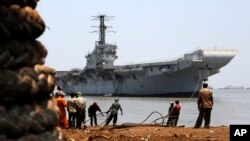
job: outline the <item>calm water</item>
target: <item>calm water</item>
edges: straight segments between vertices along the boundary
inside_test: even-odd
[[[215,126],[235,124],[250,124],[250,90],[214,90],[214,107],[212,111],[211,120],[211,126]],[[123,116],[120,115],[120,110],[119,113],[118,120],[117,124],[130,123],[139,123],[143,121],[154,111],[161,113],[164,117],[166,115],[169,107],[169,102],[175,100],[175,98],[142,98],[120,97],[120,103],[122,107],[123,111]],[[198,115],[197,102],[197,98],[179,98],[180,102],[182,106],[181,113],[179,119],[178,125],[184,125],[190,127],[194,125],[196,121]],[[87,105],[87,109],[95,100],[99,105],[103,112],[108,110],[114,100],[114,97],[92,97],[86,96]],[[161,117],[159,114],[155,113],[144,123],[151,123],[156,119]],[[98,125],[106,120],[106,116],[100,116],[98,118]],[[89,125],[89,122],[86,123]],[[161,122],[161,120],[158,121]]]

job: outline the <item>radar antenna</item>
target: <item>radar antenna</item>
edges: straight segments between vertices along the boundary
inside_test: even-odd
[[[100,22],[100,26],[92,26],[90,27],[95,27],[99,28],[99,31],[97,30],[91,32],[91,33],[95,32],[99,32],[99,44],[105,44],[105,33],[107,28],[112,28],[112,26],[105,26],[104,21],[112,20],[115,16],[110,16],[102,15],[102,14],[98,16],[91,16],[94,18],[91,20],[99,20]],[[116,33],[113,31],[106,31],[108,32],[112,32]]]

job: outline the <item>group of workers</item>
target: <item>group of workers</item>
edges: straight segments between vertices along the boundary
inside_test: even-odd
[[[213,106],[213,94],[211,90],[211,89],[208,88],[208,83],[203,81],[202,88],[199,93],[197,102],[199,113],[194,128],[200,128],[202,125],[203,120],[205,121],[204,126],[205,128],[209,128],[210,127],[210,123],[211,113]],[[181,105],[179,104],[179,100],[174,101],[176,102],[171,102],[169,108],[168,114],[167,117],[168,117],[167,126],[177,126],[177,123],[178,121],[181,108]]]
[[[60,89],[55,91],[55,98],[60,111],[59,119],[57,125],[65,129],[72,128],[80,128],[78,129],[86,128],[85,119],[86,121],[86,115],[85,117],[86,111],[86,100],[81,92],[77,92],[76,94],[72,93],[70,94],[71,98],[67,100],[65,100],[65,93],[59,88]],[[108,117],[105,123],[105,127],[109,124],[112,119],[113,121],[113,125],[116,125],[118,115],[118,111],[120,110],[122,116],[122,108],[117,97],[115,100],[112,104],[108,111],[104,113],[108,114]],[[89,106],[88,111],[88,115],[90,119],[90,125],[93,126],[93,125],[97,126],[97,117],[96,112],[99,111],[104,117],[104,115],[97,103],[98,102],[93,102],[93,104]],[[67,116],[67,111],[68,113],[68,119]]]
[[[194,128],[200,128],[202,125],[203,120],[205,121],[204,126],[205,128],[209,128],[210,126],[211,111],[212,111],[214,101],[213,100],[213,94],[211,90],[211,89],[208,88],[208,83],[203,81],[202,88],[199,93],[197,102],[199,113]],[[168,114],[167,116],[168,116],[167,126],[177,126],[177,123],[178,121],[181,108],[181,105],[179,104],[179,100],[176,100],[175,103],[173,102],[170,103]]]
[[[59,119],[57,125],[66,129],[73,127],[80,128],[82,128],[82,124],[85,120],[85,114],[86,104],[86,100],[82,97],[80,92],[79,92],[76,94],[71,94],[71,99],[70,99],[66,101],[64,97],[65,97],[65,93],[61,90],[57,90],[55,93],[55,98],[58,106],[60,110]],[[68,119],[67,116],[65,108],[67,109],[68,115]]]
[[[180,113],[181,107],[180,102],[179,104],[179,100],[176,100],[174,103],[173,100],[170,104],[170,107],[169,108],[167,118],[168,116],[167,125],[168,126],[177,126],[178,121]]]
[[[80,92],[78,92],[75,94],[71,93],[71,99],[70,99],[66,101],[64,98],[65,95],[62,90],[58,89],[55,93],[55,97],[57,102],[57,104],[61,112],[60,116],[59,117],[58,126],[60,126],[66,129],[71,128],[79,128],[81,129],[84,125],[86,128],[85,122],[86,104],[86,100]],[[199,114],[195,125],[194,128],[200,128],[202,124],[203,118],[205,121],[204,127],[209,129],[210,123],[211,111],[213,107],[213,95],[212,91],[208,88],[208,84],[207,83],[203,83],[203,88],[200,90],[197,103],[198,105]],[[168,118],[166,126],[177,126],[178,121],[180,113],[181,107],[179,100],[175,100],[175,101],[170,103],[170,105],[167,116]],[[119,110],[121,111],[121,115],[123,115],[122,109],[118,98],[117,99],[116,97],[114,102],[106,113],[107,114],[109,114],[105,123],[105,127],[109,124],[112,119],[113,121],[113,125],[116,125]],[[103,116],[103,113],[100,108],[96,102],[93,102],[93,104],[89,106],[88,111],[88,115],[90,119],[90,125],[93,126],[93,125],[97,126],[97,117],[96,112],[99,111]],[[67,109],[68,113],[68,119],[67,119],[65,107]]]

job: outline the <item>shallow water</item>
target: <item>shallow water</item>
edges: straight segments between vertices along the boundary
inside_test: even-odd
[[[220,90],[213,90],[214,94],[214,106],[211,115],[211,126],[217,126],[224,125],[228,126],[231,124],[250,124],[250,90],[228,90],[222,89]],[[130,123],[139,123],[145,120],[152,112],[156,111],[159,113],[154,113],[143,123],[152,123],[156,119],[166,115],[168,111],[169,106],[169,102],[176,100],[176,98],[152,98],[130,97],[120,97],[120,103],[124,112],[122,117],[119,110],[118,120],[117,124]],[[198,115],[197,102],[197,98],[178,98],[182,107],[181,112],[179,119],[178,125],[184,125],[190,127],[195,125],[196,119]],[[111,105],[114,100],[114,97],[94,97],[86,96],[87,108],[94,102],[97,102],[103,112],[107,111]],[[98,115],[98,125],[104,122],[107,116]],[[162,120],[159,120],[157,122],[161,124]],[[70,97],[66,97],[67,100]],[[86,120],[89,120],[88,116]],[[89,125],[89,122],[86,123]]]

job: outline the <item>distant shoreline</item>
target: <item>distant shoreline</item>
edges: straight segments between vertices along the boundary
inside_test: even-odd
[[[249,90],[250,88],[216,88],[218,89],[213,89],[216,90]]]

